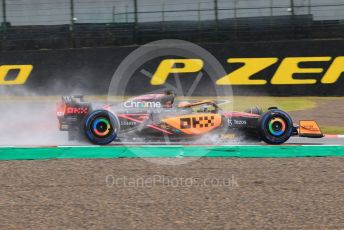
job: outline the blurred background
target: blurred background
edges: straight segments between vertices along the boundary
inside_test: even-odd
[[[258,41],[306,39],[323,39],[342,38],[344,34],[344,0],[198,0],[100,0],[94,1],[88,0],[0,0],[0,28],[1,50],[36,49],[93,47],[141,44],[164,38],[173,38],[186,40],[199,43],[208,42],[220,43],[227,42]]]

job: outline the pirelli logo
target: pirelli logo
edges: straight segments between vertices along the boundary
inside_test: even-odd
[[[291,57],[279,58],[275,57],[253,58],[228,58],[227,61],[228,65],[239,64],[241,66],[224,76],[222,76],[216,81],[216,85],[265,85],[269,84],[274,85],[311,85],[319,83],[322,84],[334,84],[343,76],[344,70],[344,56],[333,57],[329,56],[320,56],[316,57]],[[203,70],[204,66],[204,61],[200,59],[168,59],[162,61],[151,79],[151,85],[162,85],[166,83],[167,79],[177,72],[181,76],[187,76],[186,73],[197,73]],[[259,76],[262,71],[276,67],[277,65],[277,70],[271,76]],[[330,66],[327,68],[321,67],[320,63]],[[312,64],[313,67],[304,67],[308,64]],[[302,77],[295,77],[295,75],[300,75],[301,73]]]
[[[33,69],[33,65],[4,65],[0,66],[0,85],[21,85],[25,84],[31,73]],[[14,73],[14,76],[10,76],[13,75],[10,73]]]
[[[215,125],[215,117],[213,116],[203,116],[205,117],[200,117],[184,118],[180,118],[180,123],[181,129],[200,128],[205,128],[214,127]]]

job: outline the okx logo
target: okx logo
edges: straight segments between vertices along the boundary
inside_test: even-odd
[[[200,128],[206,128],[215,126],[215,117],[213,116],[206,116],[202,117],[182,118],[180,119],[181,129]]]

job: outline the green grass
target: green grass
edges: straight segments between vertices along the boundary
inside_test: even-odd
[[[328,126],[324,125],[326,126],[321,126],[322,132],[326,134],[344,134],[344,127],[340,127]]]
[[[238,96],[234,97],[233,104],[234,110],[243,111],[251,107],[255,106],[259,107],[266,111],[269,107],[273,107],[275,106],[281,109],[289,112],[291,111],[304,110],[311,109],[316,107],[316,103],[313,98],[305,97],[270,97],[258,96],[254,97],[244,96]]]
[[[230,111],[232,110],[237,111],[244,111],[249,108],[257,106],[261,109],[266,110],[270,107],[277,107],[288,112],[292,111],[303,110],[311,109],[316,107],[316,103],[317,97],[278,97],[256,96],[236,96],[234,97],[195,97],[187,98],[177,97],[176,99],[177,101],[200,100],[227,100],[230,102],[220,106],[222,109]]]

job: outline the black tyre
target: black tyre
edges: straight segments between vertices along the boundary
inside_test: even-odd
[[[115,115],[108,111],[104,110],[96,110],[88,115],[85,119],[85,127],[84,125],[86,137],[94,144],[101,145],[106,145],[114,141],[116,138],[120,128],[119,120],[118,119]]]
[[[291,136],[293,131],[293,123],[291,118],[286,112],[276,109],[272,109],[263,114],[260,118],[258,122],[258,132],[261,139],[265,142],[269,144],[273,144],[275,145],[282,144],[288,140]]]

